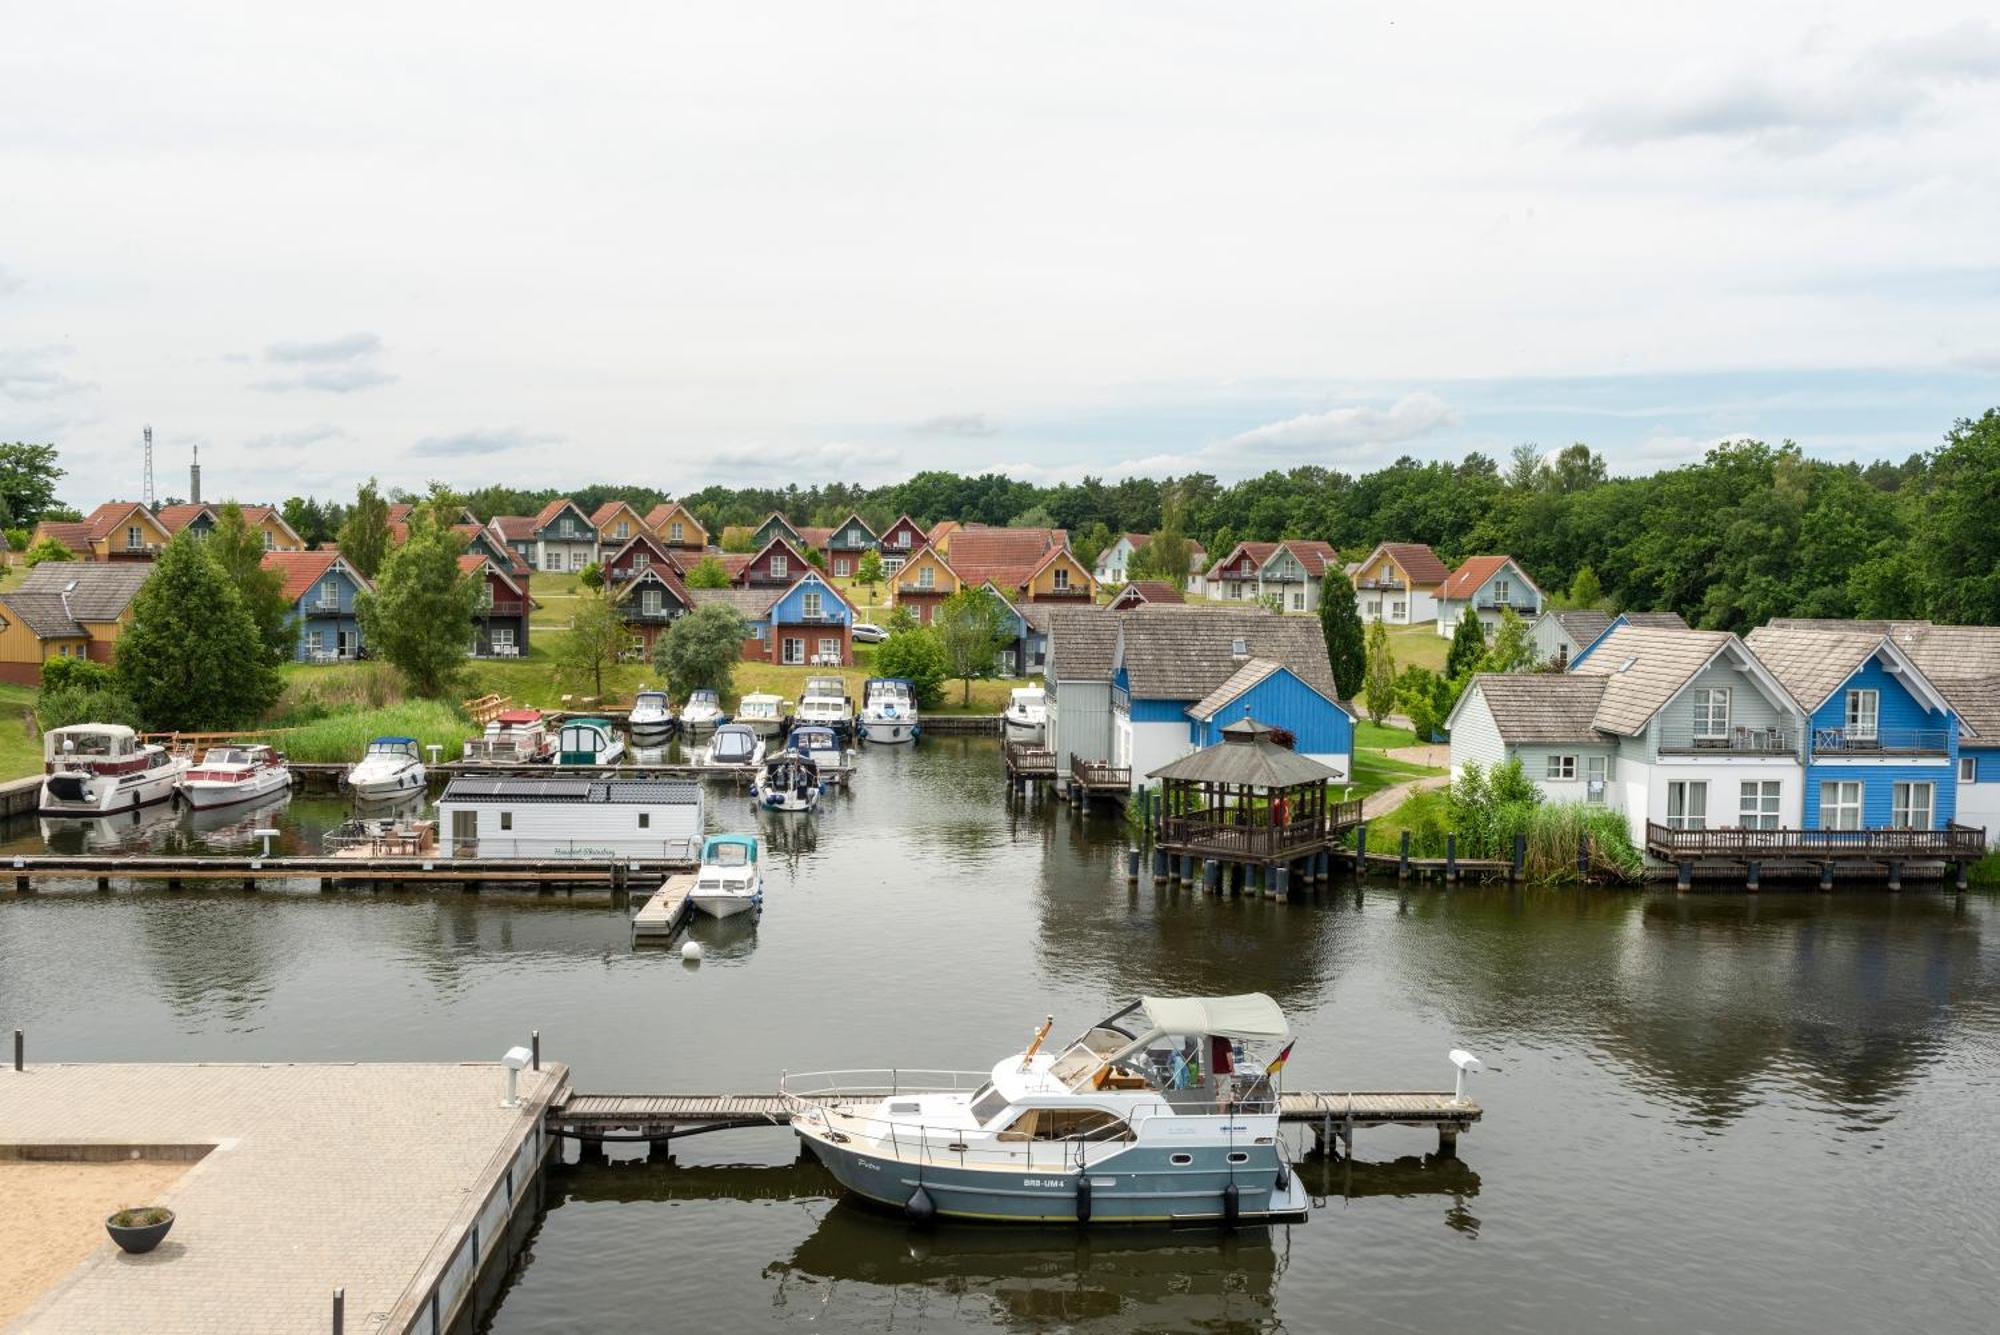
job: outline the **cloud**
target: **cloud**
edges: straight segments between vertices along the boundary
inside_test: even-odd
[[[304,389],[338,393],[349,393],[397,381],[397,376],[369,366],[336,366],[312,369],[296,376],[254,382],[250,388],[265,392],[281,393]]]
[[[1909,76],[1970,80],[2000,79],[2000,26],[1969,20],[1949,28],[1920,37],[1897,40],[1880,46],[1865,63],[1878,69]]]
[[[1404,442],[1458,423],[1458,416],[1440,397],[1427,392],[1407,394],[1386,410],[1369,407],[1345,407],[1307,414],[1264,425],[1231,437],[1224,447],[1230,451],[1334,451]]]
[[[68,355],[68,349],[56,347],[0,349],[0,398],[21,402],[40,402],[82,392],[95,387],[89,383],[66,375],[50,364]]]
[[[475,429],[447,435],[421,438],[409,450],[412,455],[423,457],[469,457],[501,453],[562,443],[564,437],[555,433],[530,433],[516,427]]]
[[[339,427],[328,424],[321,424],[292,430],[268,433],[245,440],[244,444],[247,449],[258,450],[277,448],[301,448],[326,441],[346,438],[347,433]]]
[[[376,361],[384,345],[376,334],[361,332],[321,341],[280,342],[268,345],[263,356],[268,361],[300,370],[252,383],[251,388],[264,392],[279,393],[307,390],[346,394],[394,382],[398,377],[380,368]]]
[[[350,361],[381,352],[382,344],[378,335],[362,332],[318,342],[286,342],[270,344],[264,353],[268,360],[283,363],[313,363]]]
[[[960,413],[935,416],[911,424],[909,431],[913,434],[927,436],[948,436],[974,438],[989,437],[998,433],[999,425],[983,413]]]
[[[5,266],[0,266],[0,297],[22,290],[25,285],[25,280]]]

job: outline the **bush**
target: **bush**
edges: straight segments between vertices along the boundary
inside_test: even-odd
[[[76,554],[68,546],[51,537],[45,537],[34,542],[25,549],[24,564],[32,568],[46,561],[64,562],[77,560]]]
[[[1533,879],[1574,882],[1579,842],[1589,840],[1594,868],[1607,869],[1624,880],[1638,879],[1644,859],[1632,841],[1625,816],[1601,806],[1575,802],[1547,803],[1516,760],[1488,770],[1469,762],[1450,788],[1416,793],[1393,814],[1371,828],[1371,848],[1390,852],[1401,829],[1410,831],[1412,856],[1443,857],[1448,834],[1457,835],[1456,850],[1459,857],[1511,859],[1515,835],[1526,835],[1524,872]]]
[[[934,635],[927,629],[918,628],[895,631],[876,648],[875,661],[876,675],[910,680],[920,706],[927,708],[938,706],[942,697],[941,686],[948,673],[944,652]]]
[[[20,527],[10,527],[5,530],[5,536],[10,550],[17,552],[24,552],[30,544],[31,538],[31,529]]]
[[[111,665],[84,658],[58,656],[45,661],[42,667],[41,682],[44,690],[59,690],[68,688],[91,689],[105,689],[111,687],[116,679]]]
[[[68,685],[52,688],[47,686],[37,695],[34,708],[37,722],[43,731],[90,722],[121,724],[139,727],[138,709],[127,693],[107,679],[102,685]]]
[[[593,562],[584,567],[579,573],[579,583],[584,587],[592,589],[601,589],[604,584],[604,574],[600,564]]]

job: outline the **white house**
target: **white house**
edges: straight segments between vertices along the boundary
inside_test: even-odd
[[[1438,592],[1451,573],[1428,545],[1416,543],[1380,543],[1356,566],[1353,578],[1356,591],[1357,610],[1364,622],[1378,620],[1394,625],[1413,625],[1436,620]]]
[[[1598,610],[1547,610],[1531,625],[1530,636],[1537,663],[1551,665],[1564,670],[1582,650],[1602,636],[1611,627],[1612,615]]]
[[[1516,561],[1507,555],[1484,555],[1467,558],[1438,590],[1436,628],[1438,636],[1451,638],[1464,616],[1475,615],[1486,624],[1488,635],[1501,623],[1503,610],[1509,609],[1529,623],[1538,620],[1545,597]]]
[[[1130,565],[1133,556],[1150,542],[1151,534],[1126,532],[1119,535],[1099,555],[1093,572],[1100,585],[1124,584],[1131,578]],[[1203,590],[1199,586],[1204,582],[1207,563],[1206,551],[1201,544],[1188,539],[1189,561],[1188,579],[1190,591],[1200,594]]]

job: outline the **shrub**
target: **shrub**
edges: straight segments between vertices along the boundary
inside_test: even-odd
[[[928,629],[919,628],[895,631],[876,648],[875,663],[877,675],[910,680],[920,706],[927,708],[936,706],[941,701],[941,687],[948,673],[945,655],[936,638]]]

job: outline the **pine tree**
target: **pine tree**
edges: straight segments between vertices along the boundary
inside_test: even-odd
[[[1396,667],[1385,624],[1378,620],[1369,624],[1366,638],[1367,660],[1364,696],[1366,709],[1372,722],[1380,725],[1393,710],[1396,702]]]
[[[1484,622],[1469,607],[1462,615],[1452,637],[1445,668],[1445,678],[1454,681],[1476,670],[1486,653],[1487,647]]]
[[[132,604],[132,619],[118,640],[115,667],[118,683],[129,696],[144,727],[156,730],[198,731],[230,729],[248,723],[277,698],[281,684],[257,624],[230,578],[190,531],[185,530],[166,546]]]
[[[424,698],[446,698],[464,674],[483,577],[469,575],[459,569],[458,559],[464,549],[463,536],[437,523],[429,511],[421,508],[411,514],[408,540],[388,553],[374,591],[358,595],[357,612],[365,639],[373,652],[396,667],[412,693]]]
[[[1341,699],[1352,699],[1363,690],[1367,659],[1365,636],[1352,583],[1342,571],[1334,568],[1325,574],[1320,596],[1319,618],[1337,691]]]

